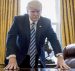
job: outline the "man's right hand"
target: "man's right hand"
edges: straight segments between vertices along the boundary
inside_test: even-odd
[[[12,57],[8,59],[10,60],[9,61],[8,65],[4,68],[5,70],[8,69],[19,69],[16,59],[16,57]]]

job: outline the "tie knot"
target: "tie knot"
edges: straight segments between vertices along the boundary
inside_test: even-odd
[[[33,25],[35,25],[34,21],[32,24]]]
[[[32,26],[33,28],[35,24],[35,23],[33,21]]]

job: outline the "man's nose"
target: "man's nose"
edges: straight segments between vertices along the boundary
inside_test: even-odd
[[[39,13],[38,12],[34,12],[34,15],[38,15]]]

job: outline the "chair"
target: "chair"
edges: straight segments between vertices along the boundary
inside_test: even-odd
[[[71,45],[67,45],[63,50],[63,54],[64,58],[66,64],[72,68],[75,68],[75,44],[69,44]]]

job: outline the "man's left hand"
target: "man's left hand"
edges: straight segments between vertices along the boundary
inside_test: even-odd
[[[70,67],[66,64],[62,55],[61,55],[57,57],[57,67],[61,69],[70,69]]]

